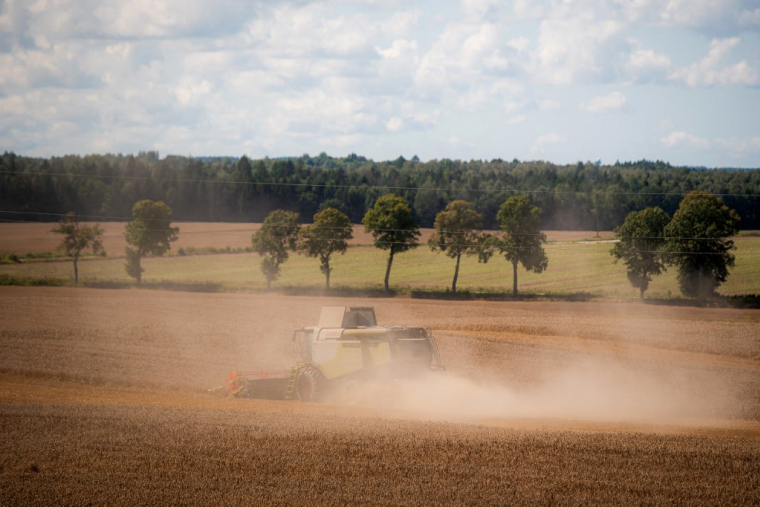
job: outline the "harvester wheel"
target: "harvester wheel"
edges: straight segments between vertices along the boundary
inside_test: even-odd
[[[306,366],[300,372],[297,381],[297,391],[298,397],[301,401],[312,402],[322,401],[324,398],[326,383],[324,378],[319,370],[311,366]]]

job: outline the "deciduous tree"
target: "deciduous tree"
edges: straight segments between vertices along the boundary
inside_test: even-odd
[[[280,267],[288,258],[288,252],[295,250],[297,243],[300,226],[298,222],[298,213],[282,210],[274,210],[268,214],[260,229],[252,235],[252,242],[254,250],[263,258],[260,264],[261,271],[266,276],[267,289],[271,289],[271,283],[279,277]]]
[[[729,269],[735,265],[735,256],[730,252],[735,249],[733,241],[728,239],[738,233],[740,219],[736,212],[726,206],[720,198],[702,191],[693,191],[682,200],[670,223],[665,227],[666,247],[669,262],[677,266],[679,287],[684,295],[703,299],[714,294],[716,288],[726,280],[729,274]]]
[[[648,207],[640,211],[634,211],[628,214],[623,224],[613,230],[618,241],[610,252],[615,258],[615,262],[622,260],[626,266],[628,278],[632,286],[639,289],[640,298],[643,299],[645,293],[653,276],[659,275],[666,270],[663,248],[665,244],[664,231],[671,218],[660,207]]]
[[[378,198],[373,208],[369,209],[362,220],[366,231],[372,234],[375,247],[389,251],[388,259],[384,281],[384,290],[389,291],[389,278],[393,261],[395,255],[415,248],[419,245],[417,241],[420,235],[419,227],[413,219],[411,209],[401,197],[391,194],[387,194]]]
[[[75,284],[78,283],[78,261],[82,251],[88,248],[92,249],[93,254],[104,253],[102,245],[102,239],[103,231],[98,223],[88,226],[80,223],[75,212],[71,211],[52,229],[52,233],[61,234],[64,236],[59,246],[65,253],[73,259]]]
[[[308,256],[319,258],[321,271],[326,277],[326,289],[330,289],[330,276],[332,269],[330,265],[330,261],[333,253],[344,254],[348,246],[347,241],[353,237],[352,227],[348,216],[334,208],[328,207],[314,215],[313,224],[304,228],[297,249]]]
[[[463,200],[457,200],[449,203],[444,210],[439,212],[436,216],[434,224],[435,230],[428,243],[432,251],[439,251],[456,260],[455,270],[452,285],[452,292],[456,293],[457,283],[461,259],[461,255],[477,255],[480,250],[480,244],[483,240],[482,231],[483,216],[473,209],[471,203]]]
[[[146,255],[163,255],[170,247],[171,242],[176,241],[179,229],[171,226],[172,209],[162,201],[152,201],[147,199],[136,202],[132,208],[133,220],[126,225],[125,239],[130,246],[126,247],[126,270],[129,276],[134,277],[138,285],[142,283],[141,275],[145,271],[141,266],[141,259]]]
[[[481,251],[480,260],[487,261],[492,249],[498,249],[513,266],[513,294],[518,295],[518,264],[522,264],[525,269],[540,274],[548,265],[548,260],[542,245],[546,242],[546,235],[540,231],[540,224],[542,211],[539,207],[531,205],[527,197],[523,196],[512,196],[501,205],[497,214],[497,219],[501,225],[502,236],[486,240]]]

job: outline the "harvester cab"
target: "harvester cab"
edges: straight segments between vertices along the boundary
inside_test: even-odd
[[[430,371],[444,371],[436,341],[429,329],[418,327],[378,326],[373,306],[331,306],[323,307],[317,326],[302,328],[293,332],[292,339],[298,351],[298,360],[290,370],[281,370],[246,372],[231,372],[226,386],[232,395],[276,399],[300,399],[304,401],[320,401],[325,399],[329,394],[350,388],[355,389],[363,382],[370,380],[391,381],[412,378]]]
[[[312,362],[312,344],[315,336],[320,337],[319,330],[325,329],[368,328],[368,327],[377,327],[374,307],[369,307],[331,306],[322,308],[318,325],[314,327],[306,327],[293,331],[293,341],[297,344],[299,353],[299,361],[307,363]],[[323,336],[328,335],[325,332]]]

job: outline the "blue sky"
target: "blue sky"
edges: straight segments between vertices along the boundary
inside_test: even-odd
[[[0,149],[41,156],[157,150],[163,155],[294,156],[324,152],[338,157],[353,152],[380,160],[417,155],[422,158],[549,160],[558,164],[600,159],[605,163],[645,158],[665,160],[677,165],[760,167],[760,3],[756,0],[475,0],[410,2],[397,0],[332,1],[146,0],[0,0]]]

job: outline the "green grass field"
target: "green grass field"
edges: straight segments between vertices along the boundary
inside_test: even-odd
[[[626,277],[624,265],[614,263],[609,253],[610,243],[550,243],[546,247],[550,265],[542,275],[518,271],[520,292],[557,294],[590,293],[601,297],[622,298],[638,298],[638,291],[631,287]],[[162,282],[219,284],[224,290],[257,290],[265,287],[265,280],[259,269],[259,256],[249,253],[218,255],[173,256],[143,259],[144,282]],[[444,255],[433,253],[424,245],[415,250],[396,256],[391,275],[392,288],[405,290],[414,289],[443,290],[451,285],[455,261]],[[387,259],[386,252],[365,246],[350,247],[346,255],[336,255],[333,260],[332,287],[381,288]],[[736,239],[736,265],[727,281],[718,291],[724,295],[760,294],[760,237],[741,237]],[[512,267],[502,258],[494,258],[487,264],[479,264],[474,257],[463,258],[458,285],[459,290],[505,292],[512,290]],[[321,288],[325,284],[316,259],[293,255],[283,266],[280,279],[275,283],[275,288],[301,287],[306,288]],[[80,261],[80,281],[131,282],[124,269],[124,260],[119,258],[94,258]],[[70,278],[74,275],[71,261],[55,261],[0,265],[0,273],[20,277],[47,278]],[[654,298],[678,297],[680,293],[674,272],[669,272],[651,282],[647,296]]]

